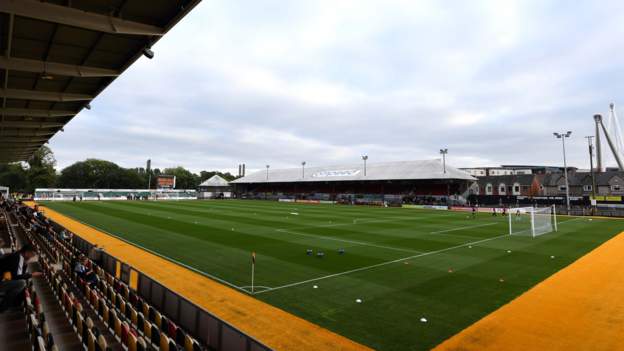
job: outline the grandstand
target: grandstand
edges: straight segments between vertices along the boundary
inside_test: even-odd
[[[399,204],[405,202],[421,203],[426,202],[463,202],[470,186],[476,179],[465,172],[447,165],[445,170],[440,160],[423,160],[421,161],[406,161],[369,163],[365,167],[361,164],[349,164],[303,168],[279,169],[256,172],[231,182],[238,196],[244,198],[303,199],[313,201],[332,201],[365,204]]]

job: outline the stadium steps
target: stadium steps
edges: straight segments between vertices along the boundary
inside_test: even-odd
[[[0,314],[0,344],[2,350],[21,351],[31,351],[32,347],[27,330],[26,318],[22,309],[16,310],[10,310]]]
[[[96,312],[91,308],[78,288],[70,282],[68,277],[61,273],[62,281],[67,284],[67,291],[73,293],[76,301],[83,307],[82,311],[82,315],[85,321],[89,316],[93,322],[95,328],[103,335],[108,347],[110,351],[120,351],[124,349],[107,327],[99,318]],[[55,295],[49,282],[43,278],[37,279],[40,284],[40,288],[39,295],[43,290],[49,293],[50,302],[56,304],[58,314],[54,314],[54,317],[58,317],[59,325],[64,323],[67,328],[63,327],[59,327],[59,331],[67,331],[73,334],[74,340],[78,342],[76,349],[68,349],[71,350],[83,350],[83,345],[89,342],[86,340],[80,340],[77,332],[65,313],[62,307],[63,303],[57,295]],[[43,239],[35,234],[29,237],[39,242],[30,241],[34,244],[44,244]],[[70,348],[73,344],[72,337],[68,334],[61,337],[67,343]],[[51,249],[45,245],[40,245],[40,250],[46,250],[48,255],[53,257],[53,253],[47,250]],[[28,234],[22,232],[24,239],[29,238]],[[55,344],[60,344],[61,340],[57,340],[54,334],[55,340]],[[51,324],[48,320],[50,327],[50,332],[53,333]],[[66,349],[59,345],[59,349],[64,351]],[[39,258],[47,261],[48,257]],[[46,319],[48,316],[46,311]]]
[[[84,338],[81,340],[77,331],[76,326],[66,313],[60,295],[55,294],[50,281],[43,277],[32,278],[34,288],[37,293],[38,300],[42,308],[50,308],[52,313],[45,311],[45,317],[50,333],[54,338],[54,344],[61,350],[84,350],[88,345],[89,341]],[[107,327],[98,319],[97,314],[90,309],[77,294],[75,299],[86,308],[82,311],[85,321],[88,316],[94,321],[94,325],[97,330],[102,333],[107,343],[107,351],[121,351],[125,349],[122,346],[109,331]],[[50,257],[54,257],[54,253],[49,251],[51,249],[45,245],[41,245],[44,241],[37,233],[27,233],[25,229],[21,226],[14,232],[19,243],[29,242],[39,248],[40,260],[49,263]],[[40,263],[36,263],[34,271],[39,271]],[[67,290],[73,290],[70,283]],[[53,280],[53,277],[49,276],[47,277]],[[44,305],[44,298],[47,303]]]
[[[49,331],[53,336],[56,344],[59,350],[78,351],[83,349],[81,341],[78,338],[73,328],[67,319],[62,309],[59,304],[57,299],[47,281],[42,277],[32,278],[34,288],[37,293],[42,310],[45,313],[46,321],[49,327]],[[32,264],[38,268],[38,264]]]

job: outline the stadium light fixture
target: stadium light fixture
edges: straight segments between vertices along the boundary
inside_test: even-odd
[[[149,59],[153,59],[154,55],[154,52],[150,49],[152,48],[147,47],[145,48],[144,48],[142,52],[144,56],[148,58]]]
[[[366,176],[367,170],[367,165],[368,155],[362,155],[362,159],[364,163],[364,176]]]
[[[563,156],[564,166],[564,173],[566,192],[566,207],[567,213],[569,216],[570,212],[570,205],[569,190],[569,186],[566,155],[565,143],[565,139],[570,137],[572,133],[571,131],[567,131],[566,133],[560,133],[554,132],[553,134],[556,138],[561,139],[562,143]]]
[[[304,161],[303,160],[301,164],[302,166],[302,179],[305,179],[305,168],[306,162]]]
[[[443,173],[446,174],[446,167],[445,162],[446,154],[448,154],[448,149],[446,148],[444,149],[440,149],[440,154],[442,155],[443,161]]]

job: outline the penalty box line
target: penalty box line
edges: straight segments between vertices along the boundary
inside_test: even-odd
[[[277,232],[308,237],[324,240],[343,242],[362,246],[366,246],[390,250],[413,253],[423,253],[423,251],[414,250],[408,249],[404,249],[396,247],[390,246],[378,245],[373,243],[343,239],[337,238],[330,236],[326,236],[303,233],[284,229],[276,229]]]
[[[510,237],[509,233],[476,241],[466,243],[442,249],[433,251],[426,252],[411,256],[363,267],[328,275],[307,280],[284,285],[258,292],[256,292],[252,295],[262,294],[268,292],[279,290],[304,284],[340,276],[363,271],[388,265],[408,260],[437,254],[468,246],[495,240],[505,237]]]

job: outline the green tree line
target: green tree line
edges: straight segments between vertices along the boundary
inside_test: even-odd
[[[147,170],[143,167],[131,168],[124,168],[110,161],[95,159],[87,159],[83,161],[79,161],[59,171],[56,168],[56,161],[53,153],[49,147],[43,146],[26,162],[21,162],[5,164],[0,164],[0,185],[7,186],[14,192],[33,193],[35,188],[105,188],[130,189],[142,189],[147,187],[148,181],[150,181],[150,188],[155,188],[157,176],[163,174],[176,176],[176,189],[195,189],[203,181],[215,175],[219,175],[229,181],[237,178],[228,172],[224,173],[216,171],[201,171],[198,175],[180,166],[173,168],[166,168],[162,170],[158,168]]]

